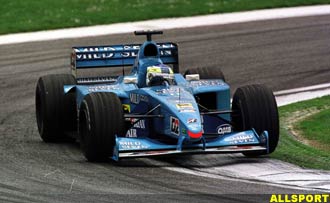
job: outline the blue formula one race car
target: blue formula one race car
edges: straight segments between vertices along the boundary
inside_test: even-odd
[[[83,153],[89,162],[103,160],[109,157],[117,161],[122,158],[191,153],[242,153],[247,156],[257,156],[272,153],[276,148],[279,137],[279,124],[277,107],[275,99],[271,90],[262,85],[250,85],[239,88],[235,92],[231,104],[230,89],[221,71],[216,68],[199,68],[186,70],[184,75],[179,73],[178,54],[178,46],[174,43],[157,43],[151,40],[153,34],[162,34],[162,31],[136,31],[135,35],[147,35],[147,40],[142,44],[130,44],[101,46],[73,47],[71,65],[72,74],[47,75],[39,78],[36,89],[36,113],[38,129],[42,140],[46,142],[56,142],[71,134],[80,142]],[[131,74],[127,75],[115,76],[108,76],[78,77],[78,72],[84,69],[93,69],[102,68],[108,70],[113,67],[123,67],[132,66]]]

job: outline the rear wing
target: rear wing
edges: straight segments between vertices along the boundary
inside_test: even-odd
[[[82,81],[90,79],[88,78],[79,78],[77,75],[77,70],[81,69],[100,68],[109,67],[109,68],[114,67],[133,66],[136,58],[138,54],[141,44],[127,44],[125,45],[94,46],[78,47],[72,47],[71,64],[71,68],[72,74],[76,77],[77,81],[82,80]],[[166,43],[156,43],[160,51],[160,57],[164,64],[173,64],[174,72],[179,73],[178,58],[178,46],[174,43],[168,42]]]

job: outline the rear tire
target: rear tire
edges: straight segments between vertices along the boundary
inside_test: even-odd
[[[64,132],[69,131],[76,131],[77,115],[76,105],[75,100],[75,95],[71,93],[64,95],[64,85],[75,85],[76,83],[74,78],[72,75],[64,74],[57,74],[55,75],[49,75],[40,77],[37,83],[35,99],[36,117],[39,134],[44,142],[55,142],[59,141],[65,137]]]
[[[124,122],[122,105],[120,100],[116,94],[112,93],[100,92],[92,93],[87,95],[83,101],[80,108],[79,119],[79,131],[81,147],[85,157],[89,162],[101,161],[105,160],[109,157],[113,155],[113,149],[115,145],[115,135],[123,135],[125,127]]]
[[[259,135],[266,130],[268,131],[269,139],[269,153],[272,153],[275,149],[278,143],[279,137],[279,124],[278,111],[276,101],[272,91],[264,85],[249,85],[237,89],[233,97],[232,108],[233,112],[232,117],[233,126],[235,131],[242,131],[249,130],[254,128]],[[266,150],[265,152],[246,152],[242,154],[249,156],[257,156],[267,154]]]
[[[185,71],[184,76],[188,75],[189,74],[198,74],[200,75],[200,79],[220,79],[224,81],[225,83],[225,78],[223,73],[220,68],[205,67],[201,67],[203,68],[188,69]]]

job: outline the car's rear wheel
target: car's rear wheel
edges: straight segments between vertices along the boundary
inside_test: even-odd
[[[234,94],[232,104],[232,111],[233,109],[232,120],[233,126],[235,131],[240,131],[249,130],[254,128],[256,132],[260,135],[264,131],[268,131],[269,139],[269,153],[272,153],[275,149],[278,143],[279,137],[279,124],[278,111],[276,101],[272,91],[264,85],[249,85],[242,87],[238,88]],[[243,154],[249,156],[257,156],[267,154],[266,150],[261,152],[247,152]]]
[[[198,74],[200,75],[200,79],[220,79],[224,81],[225,81],[225,78],[223,73],[220,68],[205,67],[201,67],[199,68],[191,69],[187,69],[184,74],[184,76],[191,74]]]
[[[48,142],[55,142],[65,138],[64,132],[69,131],[76,131],[77,115],[76,105],[75,100],[75,95],[71,93],[64,95],[64,85],[75,85],[76,81],[72,75],[64,74],[56,74],[54,75],[49,75],[40,77],[37,83],[35,98],[36,117],[38,129],[40,135],[43,141]]]
[[[82,103],[80,108],[79,119],[79,131],[81,147],[84,154],[87,160],[92,162],[105,160],[109,157],[113,155],[113,151],[115,144],[115,135],[123,135],[125,127],[124,122],[122,105],[120,99],[114,93],[98,92],[89,94],[85,97]]]

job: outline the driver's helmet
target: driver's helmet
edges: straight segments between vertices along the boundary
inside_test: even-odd
[[[160,65],[149,66],[147,69],[146,82],[147,86],[150,86],[163,85],[167,83],[169,84],[173,84],[174,78],[173,70],[168,66],[164,64],[158,64]]]

